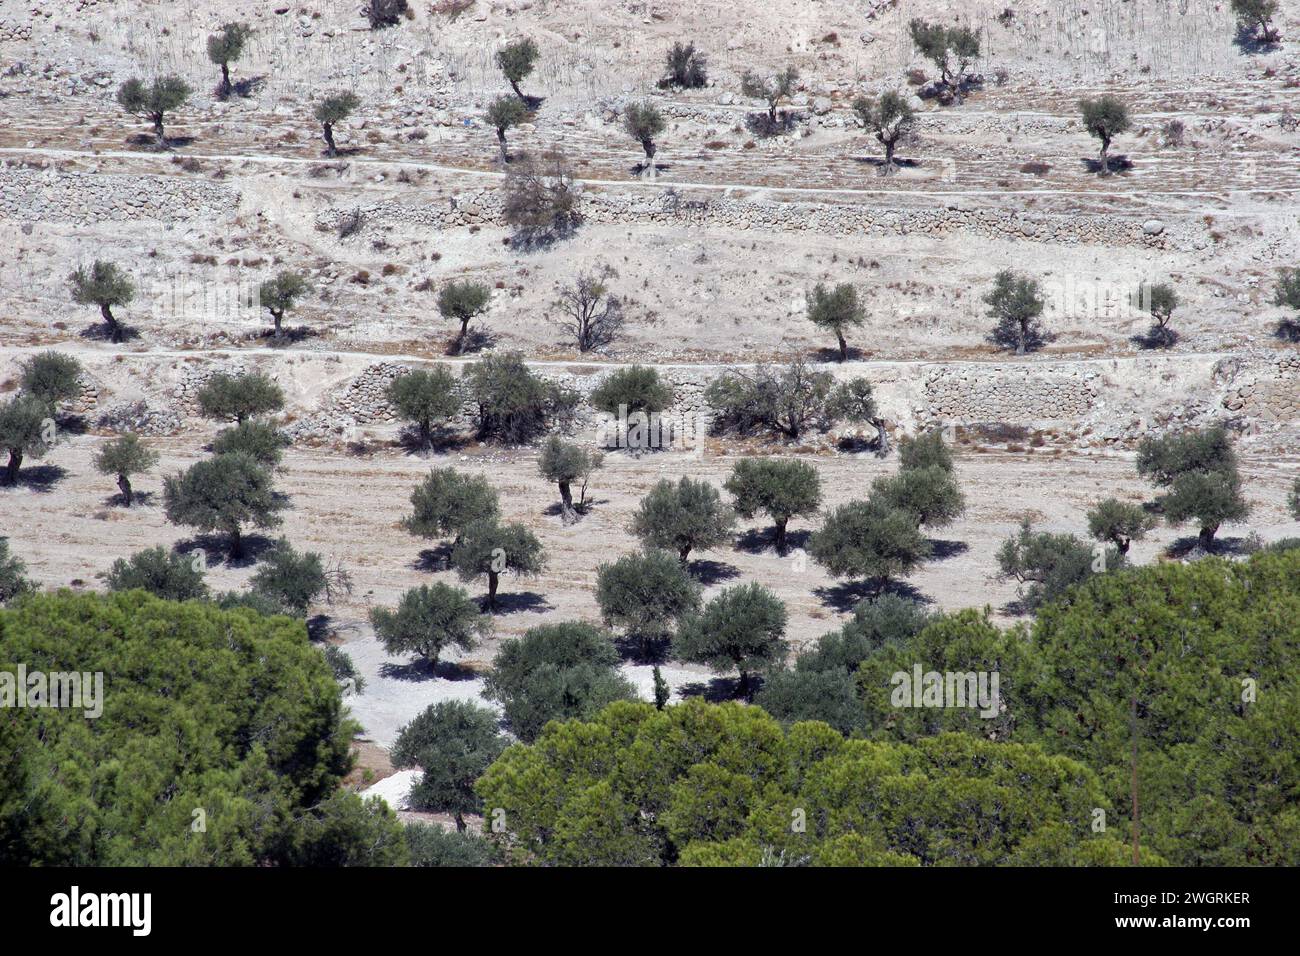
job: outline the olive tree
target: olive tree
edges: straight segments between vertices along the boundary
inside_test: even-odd
[[[487,285],[467,279],[452,281],[443,286],[438,295],[437,306],[443,319],[459,323],[459,331],[452,349],[453,354],[461,354],[465,346],[470,320],[487,311],[490,303],[491,291]]]
[[[597,575],[596,598],[606,625],[621,628],[638,645],[641,655],[647,659],[654,656],[656,645],[672,634],[673,628],[699,608],[701,587],[687,572],[676,557],[664,550],[651,549],[625,555],[611,563],[599,565]]]
[[[36,585],[26,577],[26,563],[10,552],[8,539],[0,536],[0,607],[3,607],[21,596],[32,593],[36,590]]]
[[[871,497],[912,515],[918,527],[929,529],[944,527],[950,524],[965,511],[965,502],[953,472],[936,465],[917,468],[902,467],[897,475],[881,477],[874,480],[871,487]]]
[[[530,38],[524,38],[509,43],[495,54],[495,61],[517,96],[522,100],[528,100],[518,85],[532,73],[539,56],[539,50],[534,40]]]
[[[253,372],[233,375],[226,373],[216,373],[209,378],[198,392],[197,399],[200,410],[205,417],[220,421],[232,421],[241,424],[250,418],[281,410],[284,406],[284,396],[281,387],[263,373]]]
[[[1113,545],[1121,555],[1127,555],[1132,542],[1144,538],[1147,532],[1155,527],[1156,519],[1140,505],[1107,497],[1087,513],[1088,533],[1097,541]]]
[[[152,123],[157,147],[164,150],[168,145],[164,133],[164,122],[166,114],[180,108],[189,98],[192,89],[177,75],[169,75],[157,78],[148,84],[138,78],[130,78],[119,87],[116,98],[119,105],[126,111],[145,118]]]
[[[250,419],[230,428],[223,429],[213,440],[211,450],[216,455],[239,452],[247,455],[266,468],[273,469],[279,466],[285,450],[291,443],[291,439],[271,422]]]
[[[129,433],[109,441],[102,447],[93,460],[93,465],[99,473],[115,477],[125,507],[130,507],[135,499],[130,479],[134,475],[146,473],[158,463],[159,456],[142,441],[138,435]]]
[[[500,163],[504,166],[509,162],[506,133],[512,128],[525,122],[528,115],[527,107],[517,98],[506,95],[495,98],[489,105],[485,115],[487,123],[495,129],[498,142]]]
[[[67,354],[49,350],[30,357],[20,364],[19,383],[22,392],[42,400],[53,412],[62,403],[80,395],[82,367],[78,360]]]
[[[935,428],[912,436],[905,436],[899,443],[900,470],[929,468],[935,466],[951,473],[956,468],[952,448],[945,442],[942,430]]]
[[[217,93],[219,99],[226,99],[233,90],[230,78],[229,64],[239,59],[242,55],[247,41],[253,29],[245,23],[229,22],[223,25],[219,33],[209,35],[206,47],[209,60],[221,68],[221,80]]]
[[[1083,124],[1088,133],[1100,142],[1098,158],[1099,172],[1103,175],[1110,175],[1110,163],[1108,151],[1114,137],[1128,130],[1131,124],[1127,106],[1115,95],[1106,94],[1096,98],[1085,98],[1078,101]]]
[[[158,546],[138,552],[127,559],[116,559],[105,578],[108,589],[114,591],[142,589],[162,599],[175,601],[202,600],[208,596],[201,562]]]
[[[279,607],[300,617],[306,615],[310,605],[323,595],[332,599],[331,572],[326,570],[320,554],[315,552],[297,552],[286,538],[280,538],[268,552],[250,582],[253,591],[274,601]],[[336,571],[333,575],[334,584],[341,583],[345,590],[350,590],[350,581],[346,572]]]
[[[661,479],[642,500],[633,516],[632,530],[646,548],[660,548],[677,553],[681,564],[686,565],[691,551],[710,549],[730,541],[735,515],[722,502],[719,492],[704,480],[697,481],[683,475],[676,484],[668,479]]]
[[[516,230],[514,241],[525,246],[541,245],[571,234],[582,219],[578,209],[579,189],[567,160],[561,151],[551,150],[538,155],[528,154],[508,164],[501,188],[503,193],[501,214],[504,221]]]
[[[1277,15],[1279,4],[1276,0],[1231,0],[1231,8],[1237,19],[1239,31],[1246,36],[1264,45],[1271,45],[1280,41],[1280,32],[1272,25],[1272,19]]]
[[[9,456],[3,475],[3,484],[11,486],[17,483],[24,457],[41,458],[52,448],[55,440],[55,427],[48,405],[38,397],[21,393],[0,404],[0,452],[6,452]]]
[[[491,618],[481,612],[476,602],[462,589],[440,582],[407,590],[401,597],[395,609],[372,608],[369,617],[377,636],[389,655],[414,654],[431,666],[435,665],[444,650],[453,646],[466,651],[474,649],[477,640],[491,632]]]
[[[939,71],[943,100],[961,103],[968,84],[968,69],[979,55],[981,39],[980,31],[961,25],[947,26],[937,22],[933,23],[917,18],[909,21],[909,32],[915,48],[922,56],[932,62]]]
[[[1004,541],[997,554],[1000,578],[1016,580],[1020,586],[1021,599],[1026,610],[1035,610],[1065,594],[1069,589],[1084,582],[1096,571],[1114,570],[1123,566],[1124,559],[1117,549],[1109,549],[1097,555],[1092,547],[1075,535],[1034,531],[1029,519],[1023,519],[1017,532]]]
[[[662,412],[673,404],[674,394],[672,387],[662,379],[658,371],[654,367],[635,365],[620,367],[606,377],[601,382],[588,396],[589,403],[592,407],[609,415],[616,416],[637,412],[652,413]]]
[[[835,379],[827,372],[816,371],[800,357],[779,368],[766,364],[758,365],[753,372],[729,371],[718,377],[705,388],[705,402],[719,414],[715,425],[721,429],[747,434],[766,429],[796,440],[809,427],[824,425],[828,420],[828,402]]]
[[[734,669],[740,674],[740,694],[748,698],[751,692],[750,677],[754,672],[779,666],[789,650],[784,635],[788,618],[785,606],[770,590],[755,582],[747,584],[724,589],[706,604],[702,611],[685,622],[673,640],[673,655],[679,659],[704,664],[718,671]]]
[[[1297,317],[1286,317],[1280,320],[1275,333],[1278,338],[1300,343],[1300,267],[1289,268],[1285,267],[1279,270],[1278,278],[1274,288],[1273,303],[1290,309],[1297,313]]]
[[[733,496],[735,510],[742,517],[748,520],[761,510],[771,518],[775,526],[775,548],[780,555],[786,552],[788,522],[792,517],[817,513],[821,503],[821,480],[816,468],[805,462],[792,459],[773,459],[743,458],[735,464],[724,486]]]
[[[409,792],[410,805],[415,809],[453,814],[458,832],[466,831],[465,814],[480,812],[483,803],[474,790],[474,783],[500,755],[509,742],[498,728],[499,719],[495,712],[472,702],[451,700],[434,703],[400,729],[390,754],[394,768],[418,767],[423,773]]]
[[[602,456],[597,452],[590,451],[574,443],[565,441],[553,433],[541,447],[537,465],[541,476],[557,485],[561,498],[563,520],[568,524],[576,519],[579,512],[585,510],[585,493],[590,476],[594,471],[602,466]],[[579,500],[575,506],[571,487],[574,482],[581,482]]]
[[[856,287],[849,283],[839,283],[831,290],[819,281],[807,296],[807,311],[809,320],[818,327],[834,334],[838,342],[840,361],[847,361],[848,355],[847,332],[860,326],[865,322],[865,312],[859,299]]]
[[[467,526],[476,522],[495,521],[499,514],[498,496],[485,476],[468,475],[449,467],[432,470],[413,492],[410,499],[414,511],[401,522],[408,533],[427,538],[454,536],[457,542]]]
[[[866,378],[857,377],[836,385],[828,395],[826,406],[828,416],[834,420],[869,425],[876,430],[876,454],[882,458],[888,454],[890,446],[886,422],[876,400],[873,387]]]
[[[993,288],[984,296],[984,301],[989,307],[991,317],[998,321],[990,335],[991,340],[999,347],[1013,349],[1018,356],[1040,347],[1046,340],[1038,319],[1046,306],[1038,280],[1017,274],[1010,270],[1001,270],[995,277]]]
[[[587,622],[573,621],[532,627],[521,637],[504,641],[485,680],[485,696],[500,702],[508,725],[523,742],[533,741],[550,720],[588,719],[613,701],[635,699],[635,689],[618,671],[619,658],[609,633]]]
[[[515,575],[537,575],[545,566],[543,547],[534,534],[521,524],[513,522],[503,524],[480,520],[466,526],[451,553],[451,566],[465,582],[486,575],[488,580],[487,610],[497,611],[497,592],[500,575],[509,571]]]
[[[1137,472],[1168,492],[1156,498],[1157,507],[1172,526],[1194,519],[1199,525],[1198,537],[1200,546],[1208,551],[1213,549],[1215,533],[1223,522],[1244,520],[1251,509],[1241,494],[1241,481],[1236,454],[1226,430],[1221,425],[1207,428],[1143,439],[1137,450]]]
[[[91,266],[79,266],[69,277],[69,284],[74,302],[81,305],[94,305],[99,307],[101,316],[108,330],[111,340],[116,343],[122,341],[124,329],[113,314],[112,309],[130,303],[135,296],[135,287],[131,279],[112,262],[95,260]]]
[[[642,171],[647,178],[655,179],[657,175],[655,160],[657,149],[655,139],[667,128],[664,118],[656,106],[647,102],[631,103],[624,109],[623,124],[628,134],[639,142],[645,155]]]
[[[402,418],[414,424],[422,447],[427,447],[431,444],[435,430],[443,426],[457,414],[461,405],[459,384],[455,376],[446,368],[436,367],[429,370],[410,370],[392,379],[386,391],[386,398]]]
[[[796,67],[789,65],[769,78],[748,70],[742,76],[741,91],[747,97],[764,101],[767,112],[767,127],[770,132],[778,128],[777,112],[780,103],[791,96],[796,88],[799,78],[799,73]]]
[[[863,579],[880,592],[891,580],[909,575],[931,556],[931,545],[919,529],[914,514],[875,498],[864,501],[854,501],[837,508],[829,514],[821,527],[810,538],[808,550],[811,556],[834,576]]]
[[[310,291],[310,285],[305,276],[290,270],[284,270],[273,278],[261,283],[258,288],[259,302],[272,316],[274,324],[274,336],[278,339],[282,334],[282,321],[286,312],[294,307],[298,299]]]
[[[503,442],[518,443],[529,441],[552,425],[558,425],[570,420],[578,400],[576,393],[537,375],[528,368],[518,352],[491,354],[465,368],[462,380],[465,395],[475,405],[479,438],[492,438]]]
[[[230,553],[235,559],[243,556],[243,526],[250,524],[259,528],[272,528],[282,523],[278,513],[288,505],[283,496],[275,492],[270,472],[244,453],[228,453],[197,462],[184,472],[164,479],[164,508],[167,519],[175,524],[192,527],[201,532],[219,532],[228,535]]]
[[[1161,347],[1171,347],[1177,339],[1177,335],[1168,325],[1174,311],[1180,303],[1173,287],[1167,283],[1143,284],[1139,286],[1133,297],[1134,305],[1148,312],[1154,321],[1145,338],[1145,343]]]
[[[585,353],[610,344],[623,326],[625,319],[624,299],[611,291],[610,281],[619,275],[612,266],[602,264],[579,273],[572,282],[561,287],[554,308],[559,316],[559,323],[566,333],[572,337],[580,352]]]
[[[891,175],[897,171],[894,155],[897,144],[915,128],[916,116],[905,93],[894,90],[882,92],[878,97],[859,96],[852,102],[853,109],[865,128],[873,133],[884,149],[884,162],[880,171],[882,175]]]
[[[349,91],[328,94],[314,107],[314,117],[322,126],[322,133],[326,146],[326,156],[331,157],[337,156],[337,149],[333,134],[334,126],[346,120],[361,105],[357,95]]]

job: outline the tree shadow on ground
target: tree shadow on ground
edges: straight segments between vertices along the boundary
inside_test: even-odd
[[[228,568],[245,568],[253,566],[262,556],[275,547],[277,542],[268,536],[258,533],[250,533],[242,535],[242,554],[236,558],[230,554],[230,539],[226,536],[213,533],[203,533],[176,542],[171,549],[178,554],[190,554],[201,549],[203,553],[204,564],[209,567],[216,566],[224,566]]]
[[[877,175],[883,176],[887,175],[883,156],[853,156],[853,162],[873,167]],[[898,168],[911,169],[921,168],[925,165],[917,159],[894,156],[893,165]]]
[[[267,75],[259,75],[238,80],[231,83],[231,92],[229,96],[217,98],[227,102],[232,96],[242,98],[250,97],[261,89],[267,81]]]
[[[1300,320],[1287,318],[1279,321],[1278,325],[1273,334],[1275,338],[1285,342],[1296,343],[1300,343]]]
[[[121,344],[141,338],[139,331],[134,327],[119,323],[119,339],[114,343],[111,331],[107,324],[103,322],[97,322],[81,330],[77,335],[81,338],[89,341],[108,342],[112,344]]]
[[[265,340],[268,348],[283,348],[303,341],[310,338],[315,338],[321,335],[321,330],[304,325],[282,326],[280,335],[276,337],[274,327],[268,327],[259,332],[256,337]]]
[[[1125,175],[1132,170],[1134,165],[1126,155],[1116,155],[1108,157],[1107,166],[1111,174]],[[1096,158],[1082,158],[1081,162],[1087,172],[1099,175],[1102,171],[1102,163]]]
[[[1036,609],[1030,602],[1027,596],[1020,596],[999,607],[1000,612],[1011,617],[1017,617],[1032,616]]]
[[[1249,554],[1253,550],[1251,539],[1233,536],[1221,536],[1214,539],[1209,550],[1203,548],[1197,535],[1180,536],[1167,546],[1164,553],[1167,558],[1178,560],[1196,560],[1203,557],[1216,556],[1241,556]]]
[[[967,542],[932,538],[927,540],[931,550],[930,561],[937,561],[946,560],[966,553],[970,550]]]
[[[590,498],[580,504],[575,501],[574,510],[580,519],[589,514],[593,507],[598,504],[608,504],[610,499],[602,499]],[[543,509],[543,515],[547,517],[562,517],[564,510],[562,502],[555,502]]]
[[[470,328],[466,333],[464,340],[458,344],[458,335],[453,335],[445,347],[444,354],[451,356],[461,356],[477,353],[494,345],[497,341],[497,337],[490,330],[481,328]]]
[[[837,363],[841,361],[838,347],[820,347],[815,352],[816,360],[821,363]],[[850,345],[847,350],[848,354],[847,361],[856,361],[863,360],[868,356],[860,348]]]
[[[1264,41],[1257,34],[1255,26],[1239,25],[1234,36],[1233,43],[1243,54],[1252,55],[1266,54],[1277,51],[1281,47],[1280,36],[1274,40]]]
[[[631,663],[647,665],[661,664],[667,661],[671,645],[671,637],[666,635],[645,638],[639,635],[624,634],[615,636],[614,641],[615,648],[623,659]]]
[[[697,697],[711,703],[721,703],[745,698],[740,691],[740,681],[738,677],[715,677],[708,680],[680,685],[676,690],[683,699]],[[751,697],[761,688],[763,682],[761,676],[750,674],[749,689]]]
[[[18,473],[14,484],[6,487],[21,487],[37,493],[48,493],[54,490],[58,483],[68,476],[69,472],[61,466],[50,464],[40,464],[21,468]]]
[[[115,507],[120,507],[129,512],[139,508],[147,508],[156,505],[157,492],[134,490],[132,503],[128,508],[125,503],[125,496],[120,492],[109,495],[102,501],[106,506]]]
[[[876,435],[867,436],[861,435],[844,435],[837,441],[837,449],[845,453],[860,454],[868,452],[872,452],[878,457],[882,458],[887,457],[887,450],[883,453]]]
[[[706,587],[724,581],[733,579],[740,576],[740,570],[733,565],[727,563],[705,559],[689,561],[687,567],[688,573]]]
[[[455,662],[440,660],[432,666],[426,659],[421,658],[403,663],[383,662],[379,668],[379,673],[382,678],[410,682],[421,682],[439,679],[453,681],[463,681],[472,680],[479,676],[476,672]]]
[[[547,251],[560,242],[575,236],[581,224],[580,219],[574,223],[546,228],[521,228],[507,238],[507,245],[512,251],[523,252],[536,252]]]
[[[163,145],[159,145],[155,136],[151,134],[140,133],[128,137],[126,142],[128,146],[145,149],[156,152],[164,152],[180,147],[192,145],[197,139],[193,136],[165,136]]]
[[[524,612],[539,613],[554,609],[542,594],[530,591],[498,593],[496,597],[496,608],[491,610],[488,609],[486,596],[480,598],[480,604],[485,613],[490,613],[498,616]]]
[[[857,580],[814,588],[813,592],[823,604],[843,613],[850,612],[860,601],[888,594],[896,595],[927,605],[934,603],[932,599],[907,582],[889,581],[883,587],[868,582]]]
[[[1168,349],[1177,343],[1179,336],[1177,332],[1166,327],[1162,327],[1157,324],[1152,326],[1144,333],[1136,334],[1130,337],[1129,341],[1138,348],[1145,350]]]
[[[410,566],[414,570],[433,573],[450,569],[450,560],[454,545],[450,542],[444,542],[432,548],[422,549],[417,557]]]
[[[407,454],[422,457],[443,453],[460,451],[472,442],[469,438],[459,433],[455,433],[440,429],[435,430],[429,442],[426,444],[415,425],[408,425],[403,427],[398,436],[397,443]]]
[[[737,537],[735,544],[738,549],[754,555],[770,551],[775,555],[775,528],[749,529]],[[778,557],[790,557],[792,552],[805,548],[812,532],[808,530],[786,531],[787,554]]]

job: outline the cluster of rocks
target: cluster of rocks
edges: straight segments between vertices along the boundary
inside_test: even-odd
[[[48,167],[40,170],[0,160],[0,218],[93,224],[107,220],[139,220],[167,222],[222,218],[238,207],[239,193],[228,186],[199,179],[75,172]]]
[[[31,24],[5,19],[0,19],[0,42],[30,42],[32,35]]]
[[[1222,399],[1222,406],[1230,411],[1238,412],[1249,418],[1268,423],[1292,424],[1300,422],[1300,352],[1282,357],[1255,377],[1239,385],[1234,385]]]
[[[119,404],[110,407],[98,416],[95,423],[97,427],[119,433],[134,433],[144,435],[169,435],[181,432],[183,425],[182,417],[173,409],[156,407],[143,399],[135,402]]]

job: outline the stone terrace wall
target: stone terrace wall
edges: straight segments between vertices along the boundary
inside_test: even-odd
[[[672,223],[682,225],[713,225],[738,229],[802,230],[831,235],[889,236],[916,233],[931,235],[967,231],[986,238],[1027,239],[1068,244],[1093,243],[1161,248],[1192,241],[1191,234],[1158,220],[1137,221],[1128,217],[1028,215],[1014,210],[963,208],[954,202],[942,207],[918,209],[881,209],[859,204],[788,202],[733,198],[708,190],[666,190],[651,192],[637,188],[618,193],[585,189],[580,209],[588,221],[598,223]],[[369,225],[426,227],[440,229],[499,223],[500,198],[496,188],[449,193],[425,203],[388,199],[326,209],[316,216],[317,229],[335,230],[344,216],[358,209]]]
[[[0,161],[0,219],[84,223],[125,220],[144,220],[172,222],[223,217],[238,207],[240,193],[229,186],[205,180],[163,176],[147,176],[76,172],[49,168],[41,170]]]

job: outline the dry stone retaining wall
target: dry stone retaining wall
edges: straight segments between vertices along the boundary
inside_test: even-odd
[[[746,229],[801,230],[825,234],[887,236],[917,233],[936,235],[965,230],[987,238],[1026,239],[1069,244],[1096,243],[1161,248],[1191,239],[1161,221],[1109,216],[1030,216],[1013,210],[961,208],[957,205],[911,209],[881,209],[859,204],[786,202],[733,198],[701,190],[632,191],[617,194],[587,188],[579,208],[587,221],[598,223],[670,223]],[[343,218],[358,209],[368,225],[422,226],[437,229],[499,223],[500,197],[494,188],[444,195],[440,200],[418,204],[397,198],[323,210],[317,217],[317,227],[324,231],[336,230]]]
[[[49,168],[41,170],[0,160],[0,219],[84,223],[125,220],[177,222],[199,219],[223,218],[239,205],[239,192],[229,186],[204,180],[171,177],[86,173]]]

